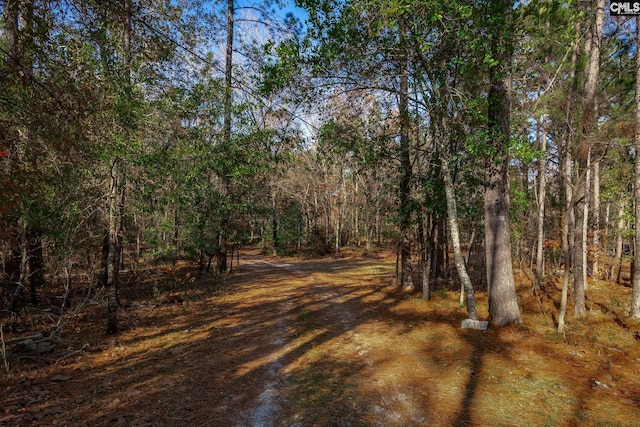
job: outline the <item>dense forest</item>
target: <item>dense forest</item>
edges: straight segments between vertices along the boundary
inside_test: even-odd
[[[298,0],[295,9],[287,2],[120,0],[3,0],[0,40],[0,207],[1,319],[7,329],[56,285],[61,303],[71,305],[75,293],[99,293],[107,308],[107,332],[118,333],[119,290],[149,266],[191,259],[205,276],[226,276],[239,247],[253,245],[270,254],[339,254],[347,247],[369,252],[388,247],[398,254],[396,286],[429,299],[441,278],[452,278],[463,294],[469,319],[478,320],[474,290],[487,290],[490,321],[498,327],[522,322],[514,280],[514,267],[531,272],[531,292],[542,292],[550,275],[562,275],[562,297],[556,330],[563,332],[566,317],[578,323],[586,314],[585,301],[591,279],[632,282],[633,300],[625,301],[630,317],[640,318],[640,262],[633,262],[640,252],[640,229],[634,225],[640,214],[640,90],[637,19],[629,16],[612,16],[606,1],[526,1]]]

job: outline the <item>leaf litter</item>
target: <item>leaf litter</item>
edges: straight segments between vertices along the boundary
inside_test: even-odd
[[[128,291],[129,308],[121,311],[122,333],[116,338],[104,335],[104,306],[89,305],[73,327],[62,330],[60,346],[84,350],[68,357],[10,360],[10,373],[0,376],[0,425],[135,426],[323,426],[578,425],[634,426],[640,416],[640,347],[635,337],[640,326],[625,317],[622,303],[630,298],[630,289],[607,282],[595,282],[587,291],[593,308],[581,323],[570,319],[566,336],[557,336],[553,322],[560,289],[551,283],[540,301],[521,274],[516,278],[525,325],[482,331],[459,329],[466,312],[458,305],[456,289],[441,289],[431,301],[423,301],[418,293],[408,295],[387,284],[392,282],[394,259],[387,253],[364,257],[356,253],[318,259],[268,258],[251,249],[243,254],[241,268],[219,282],[206,278],[184,285],[162,273]],[[487,319],[486,294],[477,292],[480,317]],[[194,270],[183,264],[174,274],[194,277]],[[175,282],[162,288],[162,279]],[[151,284],[160,290],[142,290]],[[148,299],[155,293],[156,304]]]

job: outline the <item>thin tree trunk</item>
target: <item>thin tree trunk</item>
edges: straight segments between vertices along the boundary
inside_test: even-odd
[[[586,262],[586,246],[587,238],[586,234],[588,215],[588,182],[587,173],[592,141],[597,122],[597,113],[596,93],[599,75],[600,49],[601,45],[605,0],[597,0],[595,13],[596,17],[594,22],[589,31],[586,43],[586,54],[588,58],[588,62],[585,72],[585,76],[582,120],[580,124],[581,134],[577,149],[578,176],[574,194],[576,219],[574,229],[575,241],[573,278],[574,282],[574,316],[578,318],[585,316]]]
[[[101,272],[98,281],[99,286],[106,287],[108,283],[108,264],[109,260],[110,240],[110,234],[108,225],[103,231],[103,235],[101,249],[101,257],[100,270]]]
[[[141,232],[138,215],[134,213],[133,217],[134,225],[136,231],[135,246],[135,252],[134,271],[137,276],[139,268],[139,263],[141,252]]]
[[[232,75],[233,67],[232,63],[233,59],[234,20],[234,0],[227,0],[227,33],[225,63],[225,80],[224,103],[224,121],[223,125],[224,129],[224,141],[228,149],[231,139],[231,119],[232,97]]]
[[[276,193],[274,189],[272,192],[272,229],[273,251],[273,256],[277,256],[278,246],[279,246],[278,237],[278,221],[276,205]]]
[[[449,230],[454,252],[454,262],[465,293],[465,301],[469,318],[473,320],[478,320],[478,315],[475,305],[474,292],[472,284],[467,272],[461,248],[455,195],[447,156],[445,155],[447,148],[441,146],[441,158],[442,170],[445,186],[445,191],[449,224]]]
[[[234,28],[234,0],[227,0],[227,34],[225,60],[225,79],[224,102],[223,133],[223,143],[226,150],[230,150],[231,146],[232,91],[233,69],[233,50]],[[227,246],[228,228],[230,223],[231,215],[230,208],[227,203],[224,207],[221,214],[220,229],[217,235],[217,247],[215,255],[216,259],[216,273],[221,274],[227,272]],[[224,165],[220,171],[221,189],[221,197],[228,198],[231,196],[231,172],[228,165]]]
[[[608,260],[609,254],[609,249],[608,251],[609,243],[609,231],[610,211],[611,203],[607,200],[605,207],[604,219],[603,226],[603,235],[602,248],[604,257]],[[605,271],[605,275],[607,274]],[[605,278],[607,277],[602,277]]]
[[[118,217],[119,212],[118,205],[118,171],[117,160],[113,160],[110,169],[108,204],[108,247],[106,263],[107,270],[106,275],[107,303],[107,334],[118,334],[117,302],[117,293],[119,264],[117,258],[118,236],[118,226],[119,222]]]
[[[591,160],[591,146],[588,152],[587,159],[585,182],[585,188],[588,190],[585,198],[586,202],[583,207],[583,211],[584,219],[582,225],[583,244],[582,251],[583,278],[585,292],[588,288],[588,246],[588,229],[591,194]]]
[[[585,206],[587,205],[586,178],[586,170],[584,164],[586,164],[586,156],[582,159],[578,159],[579,163],[584,163],[579,169],[578,178],[575,188],[574,198],[575,202],[575,208],[574,212],[575,216],[574,231],[573,262],[573,279],[574,285],[573,289],[574,311],[574,316],[578,318],[585,316],[585,297],[586,275],[586,265],[584,265],[584,255],[586,252],[586,237],[584,233],[584,226],[587,220],[585,216]],[[579,172],[582,168],[582,173]]]
[[[441,236],[442,236],[441,224],[442,220],[434,218],[432,223],[431,238],[432,243],[429,257],[430,273],[429,282],[430,280],[430,286],[435,284],[442,264]]]
[[[537,224],[537,239],[536,264],[536,280],[535,287],[540,288],[544,275],[544,231],[545,201],[546,195],[546,155],[547,143],[546,118],[543,114],[540,125],[540,155],[538,175],[538,201]]]
[[[625,223],[624,215],[625,203],[621,200],[618,204],[617,228],[616,233],[616,245],[615,254],[617,257],[621,257],[623,253],[623,231]]]
[[[592,265],[592,277],[599,277],[599,260],[603,252],[601,246],[601,229],[600,212],[601,208],[600,185],[600,161],[596,160],[593,164],[593,174],[592,179],[593,185],[592,198],[593,204],[592,208],[593,226],[592,242],[594,250],[594,255]]]
[[[636,30],[637,34],[636,45],[636,91],[635,95],[636,107],[636,133],[634,141],[635,155],[634,209],[636,224],[634,238],[634,258],[632,288],[632,296],[630,313],[630,317],[635,318],[640,318],[640,222],[640,131],[640,52],[637,51],[640,49],[640,17],[636,17]]]
[[[108,248],[106,256],[106,270],[107,306],[107,334],[118,334],[118,319],[117,315],[118,299],[118,288],[122,241],[123,237],[121,233],[124,219],[124,207],[125,191],[124,168],[120,165],[121,160],[116,157],[111,161],[109,179],[107,240],[108,238]],[[125,76],[127,84],[131,84],[130,78],[131,42],[132,19],[131,2],[126,0],[123,12],[123,43],[124,57],[123,61]]]
[[[410,187],[412,172],[410,156],[409,133],[410,129],[409,118],[407,60],[407,53],[400,54],[399,63],[400,82],[399,103],[400,129],[400,183],[399,187],[400,209],[401,260],[402,271],[401,280],[401,285],[404,291],[412,291],[414,288],[412,277],[411,244],[411,220]],[[404,49],[404,22],[401,18],[399,27],[401,44]]]
[[[379,201],[376,200],[376,209],[375,224],[376,244],[379,248],[381,245],[381,225],[380,210]]]
[[[116,261],[118,264],[118,269],[124,268],[124,243],[125,221],[125,212],[126,190],[126,171],[123,165],[120,175],[118,186],[118,198],[119,220],[117,240],[117,257]]]
[[[336,210],[335,227],[334,231],[335,235],[334,244],[334,251],[335,255],[339,255],[340,243],[340,217],[339,206]]]
[[[563,216],[562,231],[562,246],[564,257],[564,269],[562,291],[561,301],[558,319],[558,326],[557,331],[560,335],[564,333],[568,294],[569,285],[571,280],[572,252],[573,244],[572,234],[570,232],[574,226],[573,191],[571,184],[572,160],[569,139],[565,143],[565,155],[563,168],[565,184],[565,211]]]
[[[430,273],[430,261],[431,261],[429,244],[428,243],[430,236],[427,236],[425,232],[425,220],[420,215],[419,222],[419,232],[418,230],[420,245],[420,261],[421,265],[420,270],[421,274],[422,296],[424,300],[430,299],[430,285],[429,281]],[[432,218],[430,214],[427,220],[426,228],[430,230],[429,224]]]
[[[360,207],[358,198],[359,184],[359,180],[357,175],[354,180],[354,191],[353,216],[354,222],[353,220],[354,235],[356,240],[356,244],[359,248],[361,245],[361,228],[359,223],[360,221],[360,216],[359,211]]]
[[[325,223],[326,221],[325,228],[325,244],[327,248],[330,247],[331,243],[332,243],[330,239],[331,225],[331,217],[332,205],[330,200],[328,196],[325,207],[326,214],[325,217],[326,218]]]
[[[566,130],[564,151],[563,175],[565,186],[565,212],[562,223],[562,245],[564,257],[564,270],[561,303],[559,312],[557,333],[564,334],[568,294],[569,287],[573,265],[573,258],[572,253],[574,246],[573,233],[575,218],[574,211],[573,173],[571,147],[571,142],[572,102],[568,102],[566,109]],[[577,40],[572,47],[572,52],[570,74],[570,81],[574,81],[576,74],[575,70],[577,65],[579,49],[579,44]],[[580,20],[576,24],[576,33],[580,33]]]
[[[448,234],[448,229],[446,220],[442,220],[442,232],[441,236],[442,236],[441,242],[443,261],[443,267],[442,271],[444,279],[450,279],[450,252],[448,239],[446,237]]]
[[[567,223],[567,227],[563,227],[563,238],[562,243],[565,263],[565,267],[563,275],[563,280],[560,309],[559,312],[557,333],[564,334],[568,294],[568,290],[571,277],[571,270],[569,266],[571,263],[571,250],[569,229],[573,226],[574,216],[572,206],[566,206],[565,217],[563,221]]]
[[[472,230],[471,235],[469,239],[468,248],[467,254],[465,262],[466,267],[469,268],[469,266],[473,252],[473,248],[475,244],[477,236],[476,226],[475,221],[474,221],[472,225]]]
[[[624,228],[625,223],[624,214],[624,210],[625,206],[623,201],[620,201],[618,207],[618,217],[616,235],[616,248],[615,252],[616,260],[612,269],[611,280],[616,280],[614,281],[619,282],[620,273],[622,265],[623,249],[623,239],[622,232]]]

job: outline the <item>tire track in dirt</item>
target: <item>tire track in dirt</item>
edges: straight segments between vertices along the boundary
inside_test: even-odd
[[[281,372],[285,366],[284,353],[286,353],[294,337],[292,331],[294,329],[290,318],[282,317],[267,332],[271,339],[271,344],[267,350],[272,353],[268,358],[268,362],[264,368],[266,371],[262,376],[263,385],[259,386],[260,394],[251,403],[249,407],[241,415],[242,421],[236,426],[267,427],[274,426],[282,415],[284,407],[281,391],[287,387],[287,377]],[[294,276],[300,278],[306,274],[301,271],[294,269],[292,265],[287,263],[275,263],[263,260],[244,265],[250,269],[264,269],[265,266],[277,275]],[[287,297],[274,303],[274,312],[287,313],[296,311],[295,294],[289,288],[286,292]]]
[[[271,316],[256,315],[254,324],[242,331],[262,343],[250,357],[263,363],[252,382],[251,399],[246,400],[241,409],[236,406],[236,427],[245,426],[365,425],[388,426],[425,425],[430,421],[421,406],[421,397],[412,387],[407,387],[403,363],[418,363],[410,350],[405,350],[394,337],[401,325],[390,325],[377,317],[380,301],[388,294],[378,291],[383,277],[375,272],[373,265],[355,260],[330,259],[309,261],[277,262],[253,256],[244,266],[249,272],[250,283],[241,284],[242,289],[265,301],[261,313],[279,313],[275,322]],[[267,288],[257,277],[269,277]],[[369,280],[376,278],[375,283],[360,283],[364,276]],[[353,269],[359,269],[359,273],[355,275]]]

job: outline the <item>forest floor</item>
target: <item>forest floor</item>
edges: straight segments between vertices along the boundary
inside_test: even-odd
[[[539,297],[532,293],[528,278],[518,273],[518,293],[523,311],[523,325],[485,331],[460,329],[460,322],[466,317],[456,291],[437,290],[431,302],[399,291],[393,285],[394,257],[387,253],[365,256],[355,254],[314,259],[264,257],[256,249],[242,253],[239,266],[221,282],[196,278],[195,271],[184,264],[173,270],[154,270],[121,292],[127,308],[120,311],[121,333],[116,337],[105,336],[105,304],[90,304],[68,315],[53,352],[21,360],[8,358],[9,373],[0,373],[0,425],[129,426],[610,426],[638,426],[640,421],[640,325],[624,317],[631,289],[608,282],[592,282],[587,293],[589,314],[582,322],[575,322],[569,313],[566,336],[554,333],[560,278],[549,280]],[[486,293],[476,292],[480,316],[487,318]],[[5,326],[4,340],[12,339]]]

